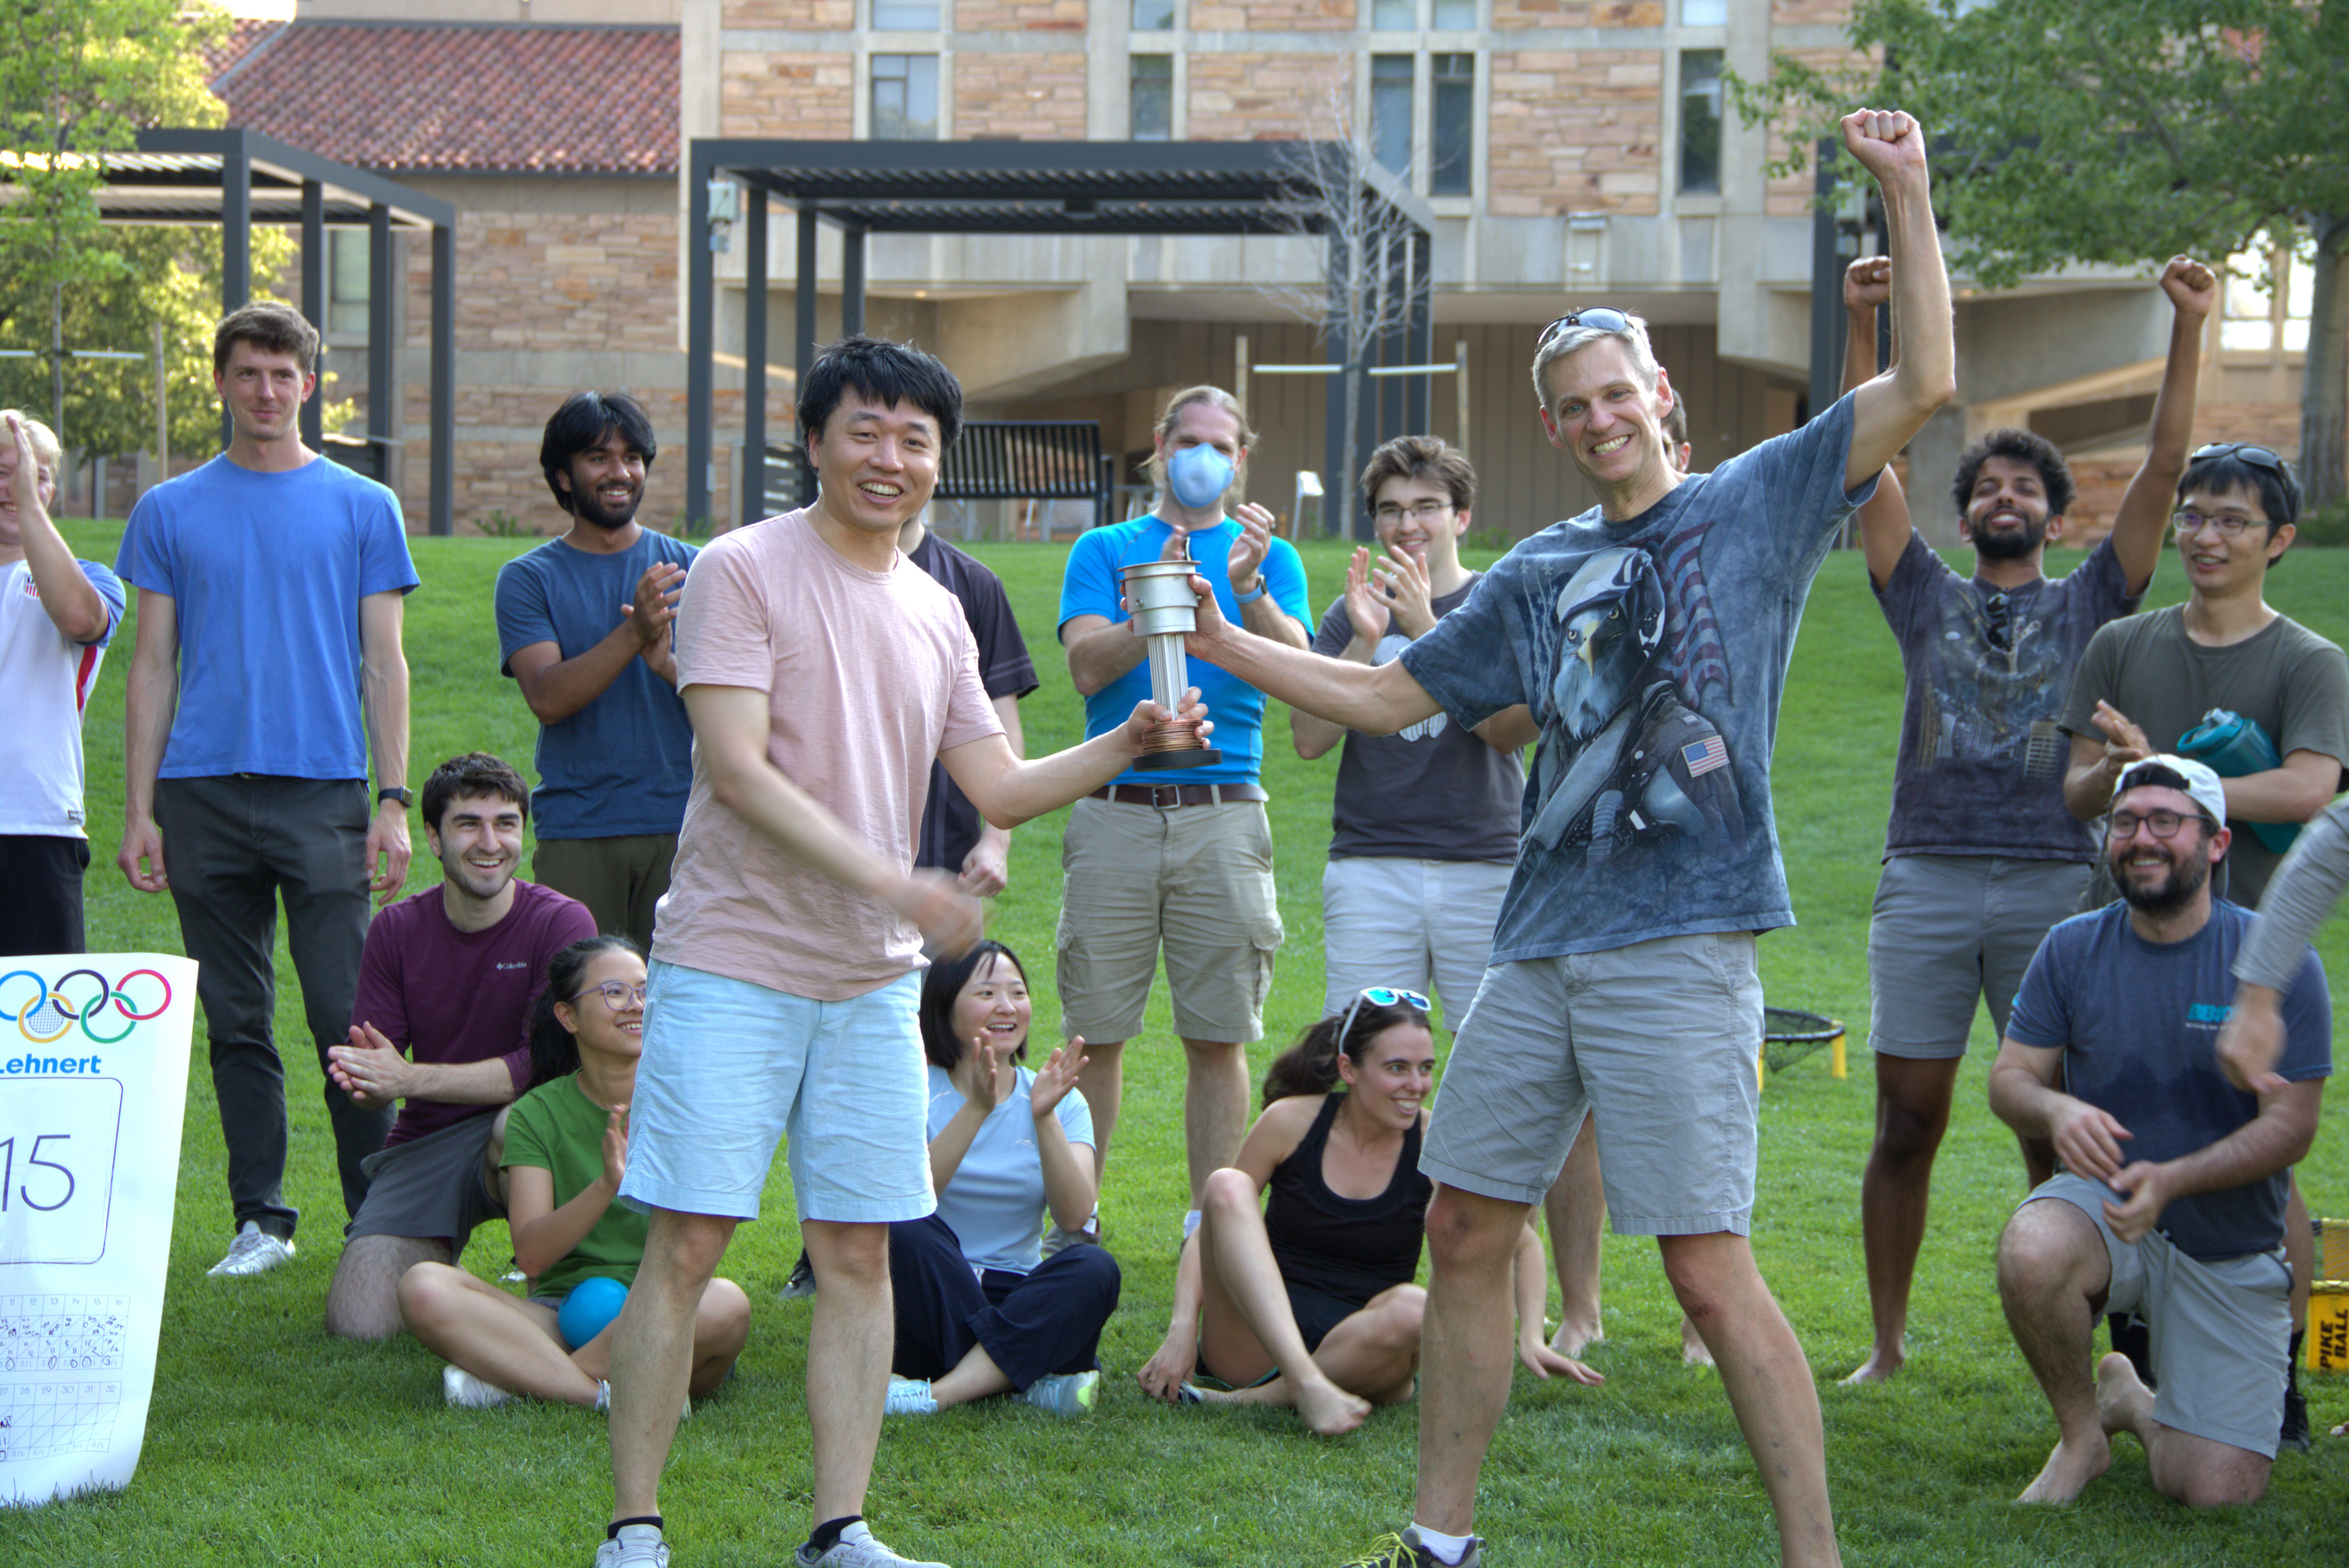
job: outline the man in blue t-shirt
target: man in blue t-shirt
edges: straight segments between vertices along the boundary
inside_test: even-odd
[[[257,1274],[290,1260],[298,1213],[282,1193],[288,1137],[284,1070],[273,1037],[276,898],[285,896],[289,945],[322,1071],[347,1029],[373,890],[387,903],[402,888],[408,870],[408,672],[400,642],[405,594],[418,585],[398,499],[388,490],[302,445],[298,410],[316,391],[316,330],[290,307],[264,301],[230,314],[214,333],[215,385],[233,427],[228,449],[202,467],[150,489],[132,509],[115,569],[140,594],[125,717],[125,825],[118,863],[136,890],[173,895],[187,955],[197,961],[237,1236],[214,1274]],[[346,1209],[356,1215],[367,1185],[360,1162],[381,1146],[392,1121],[388,1109],[360,1107],[330,1080],[324,1082]],[[371,812],[367,783],[371,748],[378,787]]]
[[[2205,764],[2164,753],[2124,767],[2110,810],[2104,855],[2123,899],[2055,926],[2030,966],[1990,1079],[1991,1108],[2023,1137],[2050,1140],[2063,1167],[2018,1207],[1999,1242],[1998,1286],[2010,1326],[2059,1423],[2059,1442],[2021,1501],[2067,1502],[2110,1465],[2110,1437],[2127,1430],[2142,1441],[2156,1490],[2190,1506],[2251,1502],[2266,1491],[2283,1411],[2292,1276],[2283,1248],[2289,1169],[2311,1149],[2330,1065],[2330,999],[2316,954],[2301,946],[2281,994],[2285,1047],[2254,1094],[2230,1083],[2216,1051],[2234,989],[2233,967],[2259,917],[2213,895],[2209,881],[2231,844],[2223,785]],[[2089,1369],[2096,1313],[2132,1312],[2149,1324],[2156,1392],[2117,1350]]]
[[[1860,109],[1843,120],[1845,144],[1879,183],[1900,253],[1920,259],[1895,278],[1901,320],[1912,325],[1900,362],[1798,428],[1697,476],[1671,467],[1661,424],[1675,397],[1638,318],[1604,306],[1570,313],[1542,332],[1532,369],[1546,432],[1602,496],[1599,507],[1526,539],[1480,580],[1467,601],[1389,664],[1371,667],[1291,652],[1238,630],[1204,602],[1193,650],[1284,701],[1352,729],[1387,734],[1441,712],[1465,727],[1524,702],[1541,729],[1522,813],[1519,861],[1495,932],[1492,966],[1454,1045],[1420,1163],[1440,1184],[1427,1221],[1433,1266],[1421,1408],[1422,1456],[1414,1522],[1360,1561],[1378,1568],[1476,1563],[1482,1545],[1471,1533],[1477,1472],[1508,1395],[1501,1366],[1512,1324],[1510,1263],[1526,1213],[1553,1185],[1587,1111],[1603,1130],[1599,1162],[1617,1232],[1658,1235],[1669,1280],[1714,1357],[1776,1514],[1783,1562],[1811,1566],[1837,1562],[1817,1398],[1802,1348],[1755,1267],[1748,1240],[1755,1171],[1762,1002],[1754,939],[1793,920],[1771,806],[1769,762],[1787,666],[1808,587],[1844,520],[1872,493],[1877,473],[1952,393],[1954,356],[1948,287],[1935,239],[1922,129],[1905,113]]]
[[[1905,1326],[1936,1152],[1948,1124],[1954,1086],[1981,1005],[2002,1036],[2020,978],[2048,929],[2077,910],[2097,851],[2094,833],[2063,802],[2065,742],[2056,722],[2073,673],[2099,626],[2137,611],[2159,560],[2174,486],[2187,465],[2203,325],[2217,298],[2217,277],[2199,262],[2173,257],[2159,283],[2173,307],[2172,334],[2144,460],[2127,486],[2107,536],[2065,575],[2050,579],[2044,569],[2047,547],[2061,537],[2075,486],[2060,451],[2027,429],[1995,429],[1960,455],[1952,490],[1961,532],[1976,558],[1967,577],[1946,564],[1912,525],[1905,495],[1889,474],[1859,515],[1859,532],[1877,599],[1898,644],[1908,686],[1883,866],[1870,920],[1871,1044],[1876,1080],[1876,1133],[1861,1186],[1862,1231],[1874,1331],[1870,1356],[1847,1380],[1864,1383],[1894,1375],[1905,1362]],[[1877,310],[1889,299],[1891,260],[1856,261],[1846,274],[1847,387],[1876,365]],[[2049,1152],[2026,1141],[2023,1153],[2032,1183],[2053,1174]]]
[[[1063,1034],[1086,1039],[1090,1061],[1081,1083],[1096,1121],[1096,1171],[1104,1166],[1121,1103],[1123,1044],[1138,1033],[1162,944],[1174,1024],[1187,1059],[1185,1141],[1194,1225],[1206,1178],[1237,1156],[1250,1096],[1245,1045],[1262,1037],[1261,1016],[1283,930],[1276,902],[1269,828],[1260,782],[1264,694],[1214,664],[1192,658],[1188,673],[1212,716],[1220,764],[1182,770],[1131,771],[1075,805],[1063,839],[1064,894],[1057,942]],[[1151,692],[1145,643],[1129,625],[1118,573],[1127,565],[1161,559],[1197,561],[1224,613],[1260,636],[1301,653],[1309,644],[1305,574],[1295,547],[1270,535],[1271,514],[1252,503],[1225,508],[1254,436],[1230,394],[1204,385],[1176,394],[1157,421],[1151,468],[1163,490],[1152,514],[1081,535],[1066,562],[1059,627],[1073,683],[1085,699],[1088,738],[1116,728]]]
[[[657,445],[649,418],[634,398],[589,390],[568,397],[544,427],[540,459],[549,490],[572,521],[567,532],[505,564],[493,594],[502,673],[512,677],[542,727],[534,759],[541,779],[533,799],[537,843],[532,869],[538,882],[585,903],[601,932],[624,934],[649,952],[657,903],[666,891],[691,781],[691,730],[676,681],[671,626],[694,547],[642,527],[636,520]]]

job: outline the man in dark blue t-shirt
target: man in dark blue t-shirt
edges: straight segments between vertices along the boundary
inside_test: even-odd
[[[2129,1430],[2144,1443],[2156,1489],[2189,1505],[2247,1502],[2265,1492],[2282,1416],[2291,1278],[2282,1246],[2289,1169],[2312,1145],[2330,1064],[2330,999],[2316,955],[2303,948],[2282,1005],[2288,1047],[2257,1096],[2230,1084],[2214,1049],[2234,994],[2233,965],[2256,916],[2211,894],[2210,872],[2230,845],[2222,784],[2203,763],[2162,754],[2128,765],[2117,780],[2104,856],[2124,899],[2054,927],[2031,965],[1990,1080],[1991,1108],[2023,1137],[2050,1140],[2063,1167],[2020,1206],[2000,1240],[1998,1284],[2009,1323],[2059,1422],[2059,1442],[2021,1501],[2066,1502],[2110,1465],[2109,1437]],[[2088,1377],[2095,1315],[2108,1308],[2147,1320],[2158,1392],[2149,1390],[2125,1353],[2107,1354]]]
[[[1754,935],[1793,920],[1770,801],[1769,762],[1787,665],[1808,588],[1844,520],[1872,493],[1877,473],[1952,394],[1954,349],[1947,284],[1933,231],[1923,130],[1906,113],[1861,109],[1843,120],[1846,145],[1879,181],[1900,253],[1920,258],[1896,279],[1901,320],[1916,325],[1899,364],[1808,422],[1699,476],[1669,463],[1661,424],[1675,397],[1637,316],[1590,306],[1555,321],[1538,338],[1532,371],[1547,434],[1602,496],[1599,507],[1526,539],[1475,585],[1467,601],[1387,665],[1367,666],[1288,650],[1235,627],[1205,600],[1192,651],[1270,695],[1348,728],[1388,734],[1440,712],[1466,727],[1524,702],[1542,731],[1521,816],[1520,857],[1495,932],[1492,967],[1456,1040],[1420,1162],[1441,1184],[1427,1218],[1432,1258],[1416,1518],[1361,1561],[1376,1568],[1475,1564],[1482,1547],[1471,1532],[1477,1473],[1508,1395],[1501,1361],[1513,1321],[1509,1267],[1526,1212],[1551,1189],[1587,1112],[1604,1129],[1599,1163],[1617,1232],[1658,1235],[1669,1279],[1714,1357],[1776,1513],[1783,1561],[1805,1568],[1837,1562],[1818,1402],[1803,1349],[1755,1267],[1751,1248],[1762,1013]]]
[[[550,491],[572,520],[568,531],[502,567],[494,594],[502,673],[512,677],[542,727],[535,759],[541,780],[533,799],[537,841],[532,870],[538,882],[585,903],[600,931],[625,934],[649,952],[656,905],[667,888],[691,779],[691,729],[676,687],[671,624],[695,549],[635,521],[657,444],[648,418],[635,399],[585,390],[566,400],[545,426],[540,460]]]
[[[2217,297],[2217,278],[2199,262],[2173,257],[2159,282],[2173,307],[2171,340],[2143,462],[2128,485],[2106,537],[2067,573],[2051,579],[2044,570],[2047,548],[2061,537],[2075,486],[2060,451],[2026,429],[1994,429],[1960,456],[1952,491],[1961,537],[1973,548],[1971,574],[1953,571],[1912,526],[1904,493],[1889,475],[1859,516],[1861,540],[1878,603],[1899,647],[1907,691],[1884,861],[1870,921],[1871,1028],[1877,1093],[1876,1135],[1861,1186],[1861,1217],[1874,1329],[1872,1353],[1847,1381],[1889,1377],[1905,1361],[1905,1325],[1934,1161],[1975,1017],[1983,1004],[2002,1036],[2015,988],[2048,928],[2077,911],[2097,851],[2094,832],[2064,808],[2062,781],[2067,745],[2056,723],[2073,672],[2099,626],[2137,611],[2159,560],[2173,488],[2187,464],[2203,325]],[[1847,387],[1875,366],[1878,309],[1889,296],[1892,261],[1864,257],[1846,273]],[[2023,1154],[2032,1183],[2053,1173],[2048,1151],[2026,1141]]]

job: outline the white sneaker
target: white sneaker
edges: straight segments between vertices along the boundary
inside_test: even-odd
[[[947,1564],[911,1560],[899,1554],[868,1532],[856,1541],[843,1539],[820,1555],[810,1555],[802,1543],[794,1559],[801,1568],[948,1568]]]
[[[885,1402],[885,1416],[918,1415],[936,1414],[938,1408],[934,1398],[930,1380],[912,1379],[891,1375]]]
[[[207,1271],[214,1276],[243,1277],[264,1274],[292,1260],[296,1251],[294,1242],[263,1232],[254,1221],[244,1222],[222,1260]]]
[[[507,1391],[451,1363],[444,1367],[443,1379],[444,1400],[449,1407],[458,1408],[486,1408],[497,1407],[509,1401],[513,1397]]]
[[[1098,1370],[1089,1370],[1079,1374],[1046,1376],[1036,1380],[1023,1392],[1026,1401],[1056,1416],[1066,1418],[1081,1417],[1090,1412],[1098,1398],[1101,1374]]]
[[[670,1553],[658,1530],[647,1525],[623,1526],[617,1537],[606,1540],[598,1549],[592,1568],[666,1568],[670,1559]]]

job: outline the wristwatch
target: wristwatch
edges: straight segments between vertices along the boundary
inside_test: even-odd
[[[1238,592],[1237,585],[1234,584],[1236,603],[1243,605],[1253,603],[1264,596],[1268,586],[1264,576],[1260,572],[1256,579],[1256,585],[1252,591],[1245,593]]]
[[[405,810],[412,805],[414,796],[410,789],[399,787],[388,787],[378,789],[376,799],[378,804],[388,800],[396,801]]]

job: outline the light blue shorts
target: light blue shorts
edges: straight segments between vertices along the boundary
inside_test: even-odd
[[[848,1001],[821,1002],[732,978],[657,961],[650,965],[643,1044],[631,1110],[628,1160],[619,1195],[636,1207],[755,1220],[778,1140],[788,1135],[788,1161],[800,1219],[838,1222],[885,1223],[922,1218],[935,1211],[926,1140],[927,1078],[917,1024],[918,970]]]

